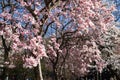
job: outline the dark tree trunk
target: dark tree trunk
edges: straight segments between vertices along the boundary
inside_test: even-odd
[[[53,80],[58,80],[56,68],[57,67],[53,65],[53,76],[52,74]]]
[[[3,36],[1,36],[2,40],[2,42],[4,49],[4,62],[8,61],[8,57],[10,49],[10,47],[7,47],[5,40]],[[2,80],[5,80],[8,74],[8,71],[7,66],[6,66],[3,64],[4,65],[2,77]]]

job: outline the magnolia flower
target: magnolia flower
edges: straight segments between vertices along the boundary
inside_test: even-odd
[[[10,69],[17,67],[15,65],[11,64],[7,67],[10,68],[12,68]]]
[[[30,68],[35,67],[38,65],[38,62],[34,57],[30,56],[30,58],[25,58],[25,62],[24,67]]]
[[[3,31],[0,31],[0,35],[3,35]]]

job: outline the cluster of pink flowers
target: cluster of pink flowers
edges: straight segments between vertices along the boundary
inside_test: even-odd
[[[32,56],[28,58],[25,58],[25,64],[23,66],[27,68],[32,68],[37,66],[38,65],[38,61],[33,57]]]
[[[13,36],[16,38],[13,38],[13,42],[12,49],[14,52],[15,53],[20,53],[25,50],[29,50],[30,52],[31,53],[27,52],[30,54],[33,54],[35,56],[33,57],[30,55],[27,56],[29,57],[24,57],[25,65],[24,67],[29,67],[29,68],[37,66],[38,62],[38,60],[39,60],[43,57],[47,57],[46,52],[45,46],[42,44],[42,40],[41,36],[33,37],[32,39],[25,41],[20,41],[19,36]]]
[[[56,42],[56,38],[54,37],[52,37],[49,41],[48,43],[50,43],[46,46],[48,55],[51,55],[56,57],[57,56],[57,52],[62,53],[62,50],[60,48],[60,44]]]
[[[81,45],[76,45],[72,47],[71,48],[69,52],[70,53],[69,57],[70,56],[67,60],[66,66],[67,65],[68,65],[67,69],[69,67],[71,71],[72,72],[77,75],[84,75],[88,73],[90,68],[95,68],[99,71],[101,72],[102,70],[105,66],[105,61],[102,59],[100,53],[101,55],[101,53],[98,48],[95,42],[93,41],[85,41],[85,44],[82,46],[83,45],[79,46]],[[73,65],[75,66],[72,66]]]

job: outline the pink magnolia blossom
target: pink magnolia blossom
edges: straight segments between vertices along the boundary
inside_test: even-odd
[[[25,62],[24,67],[30,68],[35,67],[37,66],[38,62],[36,59],[31,56],[30,58],[25,58]]]
[[[11,64],[7,67],[12,69],[16,67],[15,65]]]

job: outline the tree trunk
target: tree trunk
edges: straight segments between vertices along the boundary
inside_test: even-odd
[[[52,75],[53,79],[54,80],[58,80],[57,74],[56,67],[57,66],[53,65],[53,77]]]
[[[41,63],[39,59],[38,62],[38,66],[36,67],[34,67],[34,77],[35,75],[34,80],[43,80],[42,71],[41,67]]]
[[[2,40],[2,44],[4,48],[4,62],[9,61],[8,57],[10,49],[10,45],[8,48],[5,41],[5,40],[3,36],[1,36]],[[2,80],[5,80],[7,76],[7,66],[4,65],[3,72],[3,73],[2,76],[3,74]]]
[[[41,67],[41,63],[39,59],[38,61],[38,65],[39,73],[40,80],[43,80],[42,71]]]

